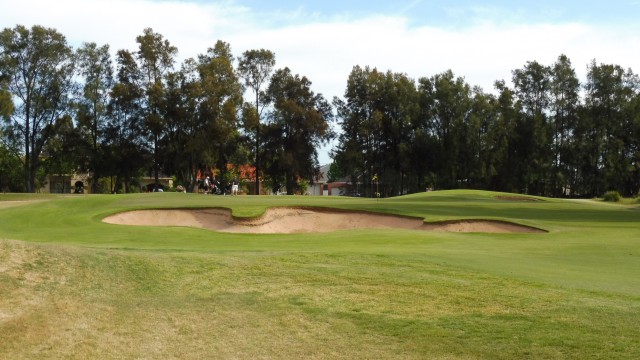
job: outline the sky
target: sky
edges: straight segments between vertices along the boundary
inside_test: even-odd
[[[276,68],[289,67],[293,73],[305,76],[312,82],[312,90],[330,99],[343,96],[349,74],[355,65],[406,74],[415,80],[451,70],[470,84],[492,93],[495,80],[506,80],[509,85],[512,70],[522,68],[529,60],[551,66],[562,53],[568,55],[581,81],[585,78],[587,64],[595,59],[597,63],[616,64],[640,73],[640,0],[579,1],[541,0],[536,1],[374,0],[211,0],[0,0],[0,28],[13,28],[18,24],[30,27],[36,24],[57,29],[75,49],[85,42],[95,42],[99,45],[109,44],[113,53],[120,49],[137,50],[135,39],[148,26],[178,48],[178,66],[184,59],[204,53],[220,39],[228,43],[237,57],[247,50],[264,48],[276,53]],[[320,164],[330,162],[326,146],[320,154]]]

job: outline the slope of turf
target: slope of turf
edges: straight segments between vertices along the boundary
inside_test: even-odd
[[[172,193],[128,195],[38,197],[38,201],[0,207],[0,240],[0,266],[0,358],[510,358],[639,358],[640,346],[640,212],[636,207],[581,201],[518,198],[509,194],[474,191],[444,191],[386,199],[295,197],[222,197]],[[104,216],[129,209],[208,207],[231,207],[235,216],[257,216],[271,206],[309,206],[371,211],[421,217],[428,221],[477,218],[504,220],[544,228],[547,234],[465,234],[402,230],[355,230],[321,234],[263,235],[229,234],[189,228],[161,228],[111,225],[100,222]],[[32,199],[1,194],[0,201]]]

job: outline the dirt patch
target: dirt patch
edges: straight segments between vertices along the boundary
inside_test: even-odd
[[[505,222],[475,220],[426,224],[422,219],[371,213],[294,208],[276,208],[268,209],[263,216],[256,218],[234,218],[228,209],[212,208],[208,209],[173,209],[139,210],[120,213],[108,217],[102,220],[109,224],[155,226],[181,226],[202,228],[221,232],[240,233],[274,234],[279,233],[318,233],[354,229],[377,229],[392,228],[460,232],[489,232],[493,233],[516,232],[545,232],[538,229]]]
[[[25,205],[46,201],[47,200],[8,200],[4,201],[0,201],[0,209],[8,208],[13,207]]]

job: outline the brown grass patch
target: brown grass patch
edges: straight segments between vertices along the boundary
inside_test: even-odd
[[[0,201],[0,209],[8,208],[25,205],[41,202],[46,201],[48,200],[6,200],[4,201]]]

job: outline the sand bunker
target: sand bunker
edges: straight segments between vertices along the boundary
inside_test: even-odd
[[[467,220],[455,222],[429,223],[424,223],[422,219],[416,218],[369,213],[319,209],[289,208],[276,208],[268,209],[263,216],[256,218],[234,218],[228,209],[212,208],[208,209],[171,209],[141,210],[125,212],[113,215],[102,220],[107,223],[125,225],[162,226],[181,226],[203,228],[222,232],[241,233],[273,234],[278,233],[303,233],[330,232],[349,229],[394,228],[453,232],[526,233],[539,233],[543,230],[505,222],[477,220]]]
[[[473,232],[496,233],[546,233],[547,231],[533,227],[502,221],[489,220],[460,220],[456,221],[447,221],[432,223],[426,223],[420,228],[425,230],[455,232]]]

